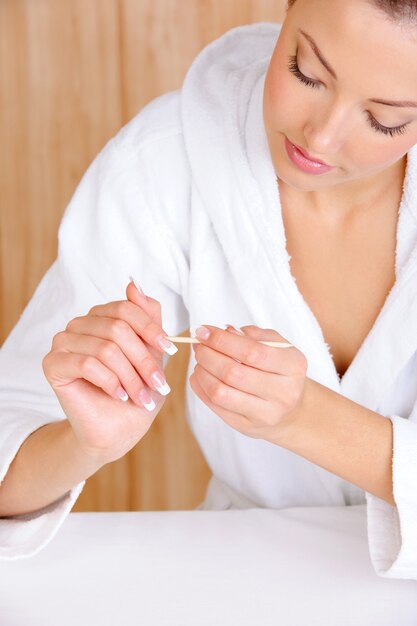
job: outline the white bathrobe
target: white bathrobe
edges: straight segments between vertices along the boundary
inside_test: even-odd
[[[85,315],[93,305],[124,298],[129,274],[136,276],[146,292],[161,302],[164,329],[172,336],[205,322],[216,326],[252,324],[276,330],[303,352],[308,360],[307,376],[392,420],[394,433],[393,468],[395,507],[287,450],[267,442],[247,437],[228,426],[186,386],[187,418],[214,476],[202,507],[225,508],[255,506],[276,508],[367,503],[369,548],[373,565],[379,576],[417,579],[417,146],[409,152],[404,191],[399,212],[396,258],[396,282],[370,332],[341,381],[319,324],[303,298],[290,271],[277,184],[261,117],[264,77],[279,31],[278,24],[256,24],[233,29],[204,49],[191,66],[181,90],[163,95],[150,103],[108,143],[88,169],[65,212],[60,228],[58,258],[47,272],[0,353],[0,476],[1,480],[23,441],[41,425],[66,418],[42,371],[41,360],[50,349],[52,337],[77,315]],[[57,502],[34,514],[0,520],[0,557],[10,559],[33,555],[55,535],[85,483],[80,483]],[[196,362],[192,350],[187,380]]]

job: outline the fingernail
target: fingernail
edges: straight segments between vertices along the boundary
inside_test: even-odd
[[[116,394],[118,398],[125,402],[129,399],[129,397],[125,390],[121,387],[120,387],[116,390]]]
[[[155,385],[156,389],[161,395],[165,396],[169,394],[171,390],[171,389],[163,376],[157,372],[154,372],[151,376],[151,378]]]
[[[158,345],[164,350],[167,354],[172,355],[178,352],[178,348],[170,341],[165,338],[164,336],[160,336],[157,340]]]
[[[210,337],[210,330],[203,326],[199,326],[196,330],[195,332],[197,337],[201,339],[206,340]]]
[[[130,281],[133,282],[138,291],[143,295],[145,295],[144,292],[137,281],[132,277],[134,276],[129,276]]]
[[[226,331],[229,327],[230,328],[236,332],[236,333],[240,335],[244,335],[244,334],[241,330],[236,328],[232,325],[228,324],[227,323],[224,327]]]
[[[139,399],[140,401],[148,411],[151,411],[155,409],[156,405],[155,403],[149,394],[145,389],[142,389],[139,393]]]

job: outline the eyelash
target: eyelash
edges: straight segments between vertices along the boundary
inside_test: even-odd
[[[289,57],[288,69],[300,82],[309,87],[316,89],[320,87],[320,82],[306,77],[299,69],[296,54]],[[372,128],[376,131],[392,137],[396,135],[401,135],[405,133],[407,124],[401,126],[389,128],[382,125],[368,112],[367,113],[369,122]]]

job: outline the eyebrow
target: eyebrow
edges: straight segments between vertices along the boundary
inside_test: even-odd
[[[308,41],[313,51],[316,55],[319,60],[322,64],[333,77],[337,80],[337,76],[335,71],[324,57],[313,38],[301,29],[298,29],[299,33]],[[370,102],[381,104],[393,107],[417,107],[417,102],[413,101],[393,101],[382,99],[370,99]]]

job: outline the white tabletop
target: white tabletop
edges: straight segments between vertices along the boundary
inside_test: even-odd
[[[283,510],[249,509],[245,510],[106,513],[71,513],[54,539],[38,554],[28,559],[0,563],[0,626],[227,626],[417,626],[417,581],[385,579],[377,576],[372,569],[367,545],[365,505],[347,507],[294,508]]]

